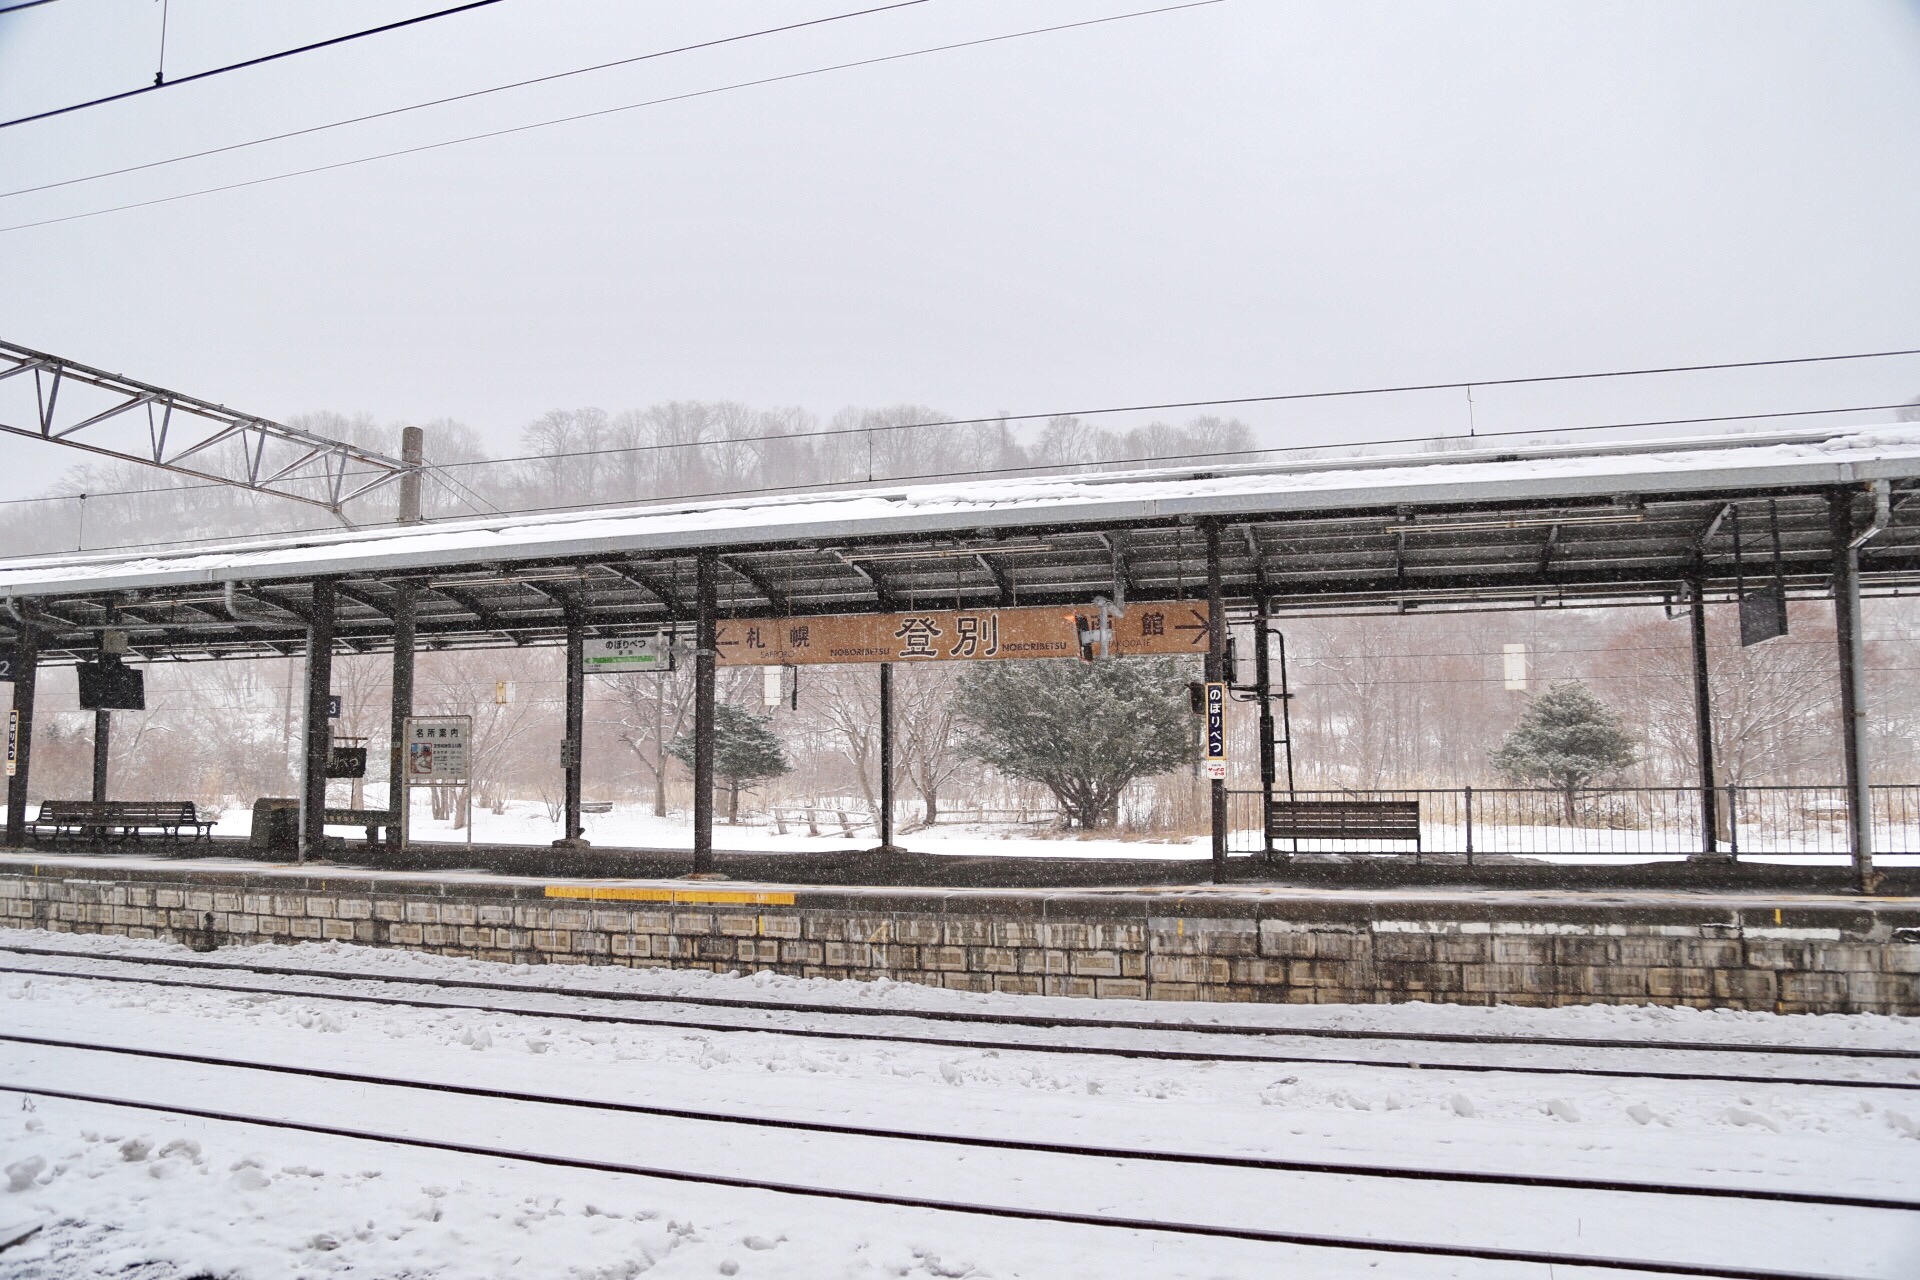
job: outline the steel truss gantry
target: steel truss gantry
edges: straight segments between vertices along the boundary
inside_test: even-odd
[[[85,450],[106,457],[160,468],[186,476],[319,506],[344,519],[344,505],[421,468],[401,459],[0,340],[0,431]]]

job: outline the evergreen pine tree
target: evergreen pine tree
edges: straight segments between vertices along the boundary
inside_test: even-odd
[[[959,677],[955,712],[963,728],[963,750],[1008,776],[1041,783],[1053,794],[1071,821],[1082,827],[1107,826],[1116,819],[1120,793],[1131,781],[1166,771],[1192,756],[1192,728],[1182,659],[1127,659],[1082,664],[1068,659],[973,664]]]
[[[792,770],[778,737],[771,729],[771,719],[729,704],[721,703],[715,706],[714,771],[728,789],[728,824],[737,824],[739,797],[742,789],[760,780],[781,776]],[[694,762],[694,734],[690,730],[677,739],[669,749],[670,754],[691,769]]]
[[[1530,701],[1517,725],[1492,756],[1492,764],[1502,774],[1517,781],[1543,781],[1563,790],[1567,823],[1575,824],[1575,790],[1596,778],[1631,766],[1638,757],[1632,739],[1616,715],[1579,680],[1554,683],[1550,688]]]

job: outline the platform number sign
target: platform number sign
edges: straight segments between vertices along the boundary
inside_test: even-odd
[[[1226,728],[1225,721],[1227,685],[1218,681],[1205,684],[1204,710],[1205,714],[1205,754],[1203,760],[1203,771],[1206,777],[1213,780],[1224,780],[1226,776]]]
[[[15,681],[16,651],[12,646],[0,647],[0,682],[10,682]]]

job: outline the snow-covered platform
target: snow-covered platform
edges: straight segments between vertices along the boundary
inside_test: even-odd
[[[201,858],[0,853],[0,925],[174,939],[209,948],[245,942],[333,939],[515,963],[611,964],[905,981],[962,990],[1101,997],[1342,1003],[1420,1000],[1474,1004],[1646,1003],[1791,1011],[1920,1014],[1920,895],[1870,897],[1777,889],[1342,888],[1265,884],[970,889],[526,876],[479,870],[407,871]]]

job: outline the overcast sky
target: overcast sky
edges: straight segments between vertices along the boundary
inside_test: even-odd
[[[754,87],[186,200],[22,229],[26,224],[547,118],[1149,6],[1152,0],[932,0],[912,7],[672,57],[118,178],[0,200],[0,337],[272,417],[329,409],[394,422],[460,418],[502,448],[545,409],[702,397],[812,409],[918,402],[956,415],[1920,347],[1920,3],[1877,0],[1769,3],[1299,3],[1241,0]],[[672,46],[862,7],[856,0],[509,0],[399,33],[0,132],[0,190],[8,191]],[[1920,359],[1732,376],[1478,393],[1481,430],[1653,416],[1881,403],[1920,396]],[[159,52],[161,0],[63,0],[0,18],[0,114],[6,118],[151,82]],[[381,0],[169,0],[166,67],[170,77],[440,6]],[[1465,427],[1464,396],[1243,412],[1277,443]],[[38,491],[79,455],[0,436],[0,493]]]

